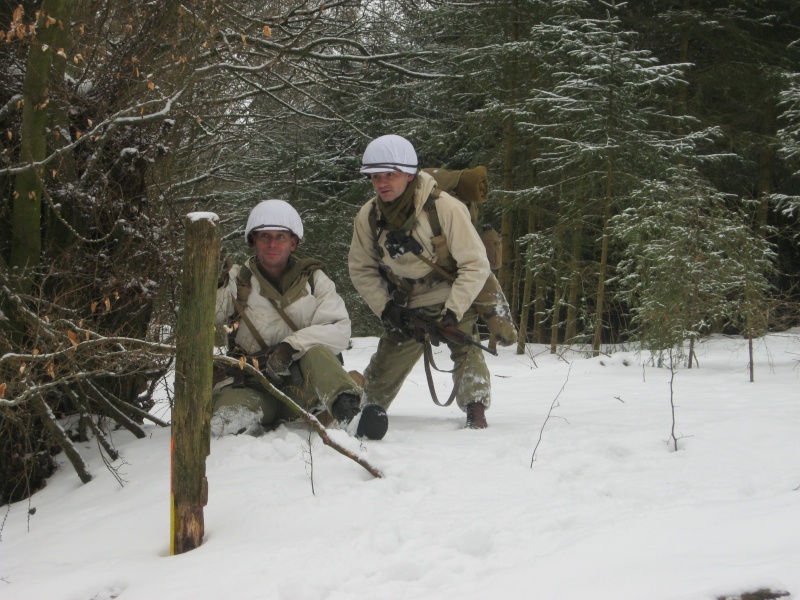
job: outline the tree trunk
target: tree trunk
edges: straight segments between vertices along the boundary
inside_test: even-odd
[[[592,346],[593,350],[593,356],[599,356],[602,337],[604,304],[605,294],[605,283],[607,275],[608,256],[609,248],[609,226],[611,207],[612,169],[610,160],[609,159],[607,174],[607,183],[602,222],[602,231],[601,254],[598,275],[598,280],[596,300],[596,310],[594,326],[594,333]]]
[[[216,215],[193,213],[185,219],[186,243],[176,336],[175,398],[172,416],[172,523],[171,554],[184,553],[201,545],[204,532],[203,508],[207,500],[207,483],[205,475],[205,461],[210,451],[210,430],[215,299],[220,245]]]
[[[550,350],[551,354],[557,354],[558,336],[560,319],[561,305],[561,292],[560,285],[556,284],[554,291],[554,301],[551,325]]]
[[[533,271],[530,267],[526,267],[524,271],[524,283],[522,300],[520,310],[520,317],[518,331],[518,340],[516,354],[523,354],[528,340],[528,324],[530,313],[531,294],[533,285]],[[529,209],[528,214],[528,232],[531,233],[536,229],[536,217],[534,209]]]
[[[59,31],[59,23],[53,24],[48,18],[59,20],[65,15],[65,0],[44,0],[37,24],[36,35],[30,44],[23,87],[24,104],[20,145],[20,163],[29,164],[42,161],[47,155],[46,130],[48,118],[48,100],[50,69],[55,51],[53,46]],[[28,276],[39,264],[42,244],[41,229],[42,169],[30,169],[16,176],[12,222],[12,243],[10,259],[10,267],[19,269],[18,274],[23,277],[21,283],[23,290],[29,290],[31,282]]]
[[[579,222],[574,228],[572,235],[572,245],[570,261],[570,280],[568,294],[568,303],[565,334],[564,340],[566,344],[571,344],[577,336],[577,307],[580,291],[581,278],[580,273],[582,238],[582,228]]]
[[[503,258],[498,277],[501,287],[507,299],[512,300],[513,270],[513,261],[515,241],[514,234],[514,219],[516,211],[511,209],[510,197],[506,197],[501,226],[502,254]],[[504,191],[510,191],[515,189],[514,177],[516,136],[514,118],[507,115],[504,127],[503,187]],[[508,65],[508,77],[509,107],[513,107],[516,103],[517,71],[516,61],[512,58]],[[519,37],[518,1],[513,0],[511,14],[510,43],[516,43]],[[512,309],[512,319],[515,314]]]

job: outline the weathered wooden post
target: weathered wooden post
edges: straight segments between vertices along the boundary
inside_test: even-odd
[[[171,450],[171,555],[184,553],[201,545],[204,532],[203,508],[207,501],[208,490],[205,474],[205,462],[210,450],[210,431],[215,294],[218,279],[220,242],[217,228],[218,216],[212,213],[190,213],[185,220],[186,239],[176,335],[176,357]]]

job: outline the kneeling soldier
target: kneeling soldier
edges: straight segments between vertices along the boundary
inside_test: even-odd
[[[302,220],[294,207],[281,200],[265,200],[250,212],[245,231],[246,242],[256,251],[241,267],[224,261],[216,301],[216,320],[218,325],[239,319],[240,323],[234,334],[233,356],[258,355],[259,366],[273,384],[303,408],[312,412],[328,411],[340,424],[347,426],[359,415],[356,435],[374,439],[382,439],[389,425],[385,410],[378,405],[361,406],[363,391],[343,368],[339,355],[348,345],[351,333],[351,323],[344,303],[333,283],[322,270],[323,264],[316,259],[295,257],[293,253],[304,236]],[[252,378],[239,369],[233,369],[242,373],[239,377],[227,379],[216,386],[213,395],[212,434],[243,432],[256,434],[284,419],[295,418],[288,407],[272,396]]]

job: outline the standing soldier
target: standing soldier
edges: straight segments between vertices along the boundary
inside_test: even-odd
[[[344,369],[338,355],[347,347],[351,333],[351,324],[346,308],[333,283],[322,270],[322,262],[312,258],[298,258],[293,253],[303,237],[303,225],[300,216],[292,206],[281,200],[265,200],[250,212],[245,231],[246,242],[256,251],[241,267],[224,260],[217,294],[216,319],[218,324],[234,320],[240,323],[235,332],[232,355],[245,356],[257,354],[259,366],[273,384],[306,410],[320,413],[326,410],[342,425],[354,424],[357,436],[381,440],[389,424],[384,409],[376,405],[361,406],[362,390]],[[295,417],[283,403],[272,396],[256,381],[237,368],[233,368],[234,377],[230,377],[216,386],[213,395],[212,433],[219,435],[227,431],[257,433],[281,420]],[[358,425],[354,420],[359,413]]]
[[[479,340],[473,303],[491,274],[485,248],[471,221],[469,211],[461,201],[444,192],[432,194],[437,186],[433,177],[419,170],[416,152],[409,141],[397,135],[386,135],[373,140],[364,151],[361,172],[369,177],[376,195],[360,209],[355,221],[349,256],[349,270],[354,286],[376,315],[380,316],[385,330],[365,372],[365,402],[378,404],[387,410],[423,351],[420,335],[413,326],[416,317],[437,319],[442,328],[456,328]],[[466,426],[475,429],[487,428],[485,413],[491,402],[490,375],[480,348],[447,340],[454,366],[453,379],[458,406],[466,413]],[[441,233],[435,236],[430,211],[435,211]]]

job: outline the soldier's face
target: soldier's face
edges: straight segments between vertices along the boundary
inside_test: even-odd
[[[253,234],[254,245],[259,263],[271,274],[280,274],[286,268],[290,254],[296,249],[298,241],[297,237],[291,233],[286,231],[258,231]]]
[[[370,180],[376,193],[385,202],[390,202],[401,196],[414,176],[398,171],[390,171],[392,172],[374,173],[370,174]]]

